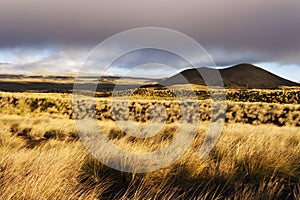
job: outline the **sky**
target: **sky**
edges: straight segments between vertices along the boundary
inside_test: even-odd
[[[15,73],[19,74],[38,73],[77,73],[91,50],[101,42],[111,36],[130,29],[144,27],[162,27],[178,31],[191,37],[204,47],[218,67],[230,66],[240,63],[251,63],[268,70],[276,74],[300,83],[300,0],[294,0],[242,0],[188,0],[184,1],[176,0],[147,1],[143,0],[81,0],[48,1],[32,0],[21,1],[11,0],[0,0],[0,73]],[[155,60],[164,64],[174,64],[174,62],[168,62],[172,56],[154,51],[132,53],[130,59],[123,58],[122,62],[116,62],[109,74],[114,75],[122,75],[131,70],[133,76],[152,77],[160,77],[169,76],[187,67],[181,64],[175,67],[175,71],[159,65],[145,65],[137,71],[134,65],[144,63],[153,57],[160,58]],[[101,65],[101,60],[108,59],[111,54],[116,53],[121,50],[117,47],[108,49],[99,54],[98,66],[100,71],[105,69]]]

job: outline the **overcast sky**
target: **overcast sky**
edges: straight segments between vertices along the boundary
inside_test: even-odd
[[[177,30],[191,37],[201,44],[212,57],[217,66],[228,66],[239,63],[250,62],[277,74],[295,81],[300,82],[300,0],[294,0],[203,0],[188,0],[184,1],[172,0],[147,1],[143,0],[89,0],[81,1],[75,0],[53,1],[28,0],[24,1],[8,0],[0,0],[0,73],[38,73],[43,72],[60,73],[77,72],[85,57],[98,43],[115,34],[129,29],[141,27],[162,27]],[[167,70],[159,71],[159,67],[154,67],[147,72],[139,71],[141,76],[167,76],[172,73]],[[114,75],[121,75],[133,66],[129,64],[115,67],[113,71]],[[148,57],[154,56],[158,53],[149,51],[145,53],[135,54],[136,63]],[[165,59],[170,59],[166,54]],[[104,52],[109,55],[112,52]]]

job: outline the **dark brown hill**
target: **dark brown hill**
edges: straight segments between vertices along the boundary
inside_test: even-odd
[[[256,66],[249,64],[239,64],[232,67],[227,68],[223,69],[219,69],[219,71],[223,80],[224,84],[226,88],[246,88],[269,89],[273,89],[277,88],[281,86],[300,86],[300,84],[288,80],[278,76]],[[206,85],[203,78],[198,71],[205,74],[212,72],[217,69],[203,67],[196,69],[188,69],[181,72],[175,75],[160,82],[161,85],[168,86],[178,84],[184,84],[188,82],[192,84]]]

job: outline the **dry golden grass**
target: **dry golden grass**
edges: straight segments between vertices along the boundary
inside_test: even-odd
[[[124,173],[107,167],[93,158],[78,139],[77,131],[74,126],[74,122],[70,117],[70,113],[64,113],[69,109],[62,109],[68,104],[64,101],[70,101],[70,96],[48,94],[44,96],[34,96],[34,94],[22,94],[2,93],[0,121],[0,199],[237,199],[300,199],[300,142],[299,127],[288,123],[282,126],[265,123],[256,125],[231,121],[225,125],[221,137],[212,152],[206,157],[201,159],[197,156],[208,126],[207,122],[202,122],[195,139],[187,152],[177,161],[166,168],[152,172],[141,174]],[[132,151],[139,152],[151,151],[162,147],[170,142],[179,125],[177,121],[169,123],[156,136],[146,139],[137,139],[127,135],[115,125],[113,121],[107,120],[103,129],[105,133],[114,143],[122,148]],[[294,114],[299,111],[297,105],[263,104],[245,103],[229,103],[236,105],[231,108],[239,114],[239,106],[243,105],[244,110],[249,110],[253,116],[256,109],[258,114],[264,109],[271,105],[274,111],[279,113],[284,112],[284,108],[295,109]],[[18,99],[17,104],[10,98],[4,99],[8,96]],[[42,109],[43,105],[52,103],[56,104]],[[35,109],[31,110],[31,102],[36,102]]]
[[[206,122],[201,126],[193,144],[187,153],[178,161],[167,168],[144,174],[136,174],[122,173],[105,166],[93,159],[78,140],[69,140],[74,136],[69,136],[73,129],[71,120],[64,119],[65,127],[57,126],[58,120],[44,117],[31,118],[24,123],[25,118],[18,116],[6,116],[1,115],[2,124],[0,154],[1,154],[0,169],[1,186],[0,191],[2,199],[89,199],[102,198],[112,199],[117,198],[150,199],[185,199],[189,198],[202,199],[280,199],[287,195],[289,200],[299,198],[300,148],[300,139],[298,127],[280,127],[269,125],[228,124],[224,129],[223,133],[215,148],[208,157],[201,159],[197,158],[207,126]],[[130,136],[123,135],[111,121],[105,128],[106,133],[122,134],[114,139],[115,144],[128,149],[141,152],[155,148],[165,144],[176,129],[176,124],[166,125],[164,132],[168,137],[160,135],[149,140],[130,140]],[[26,142],[37,140],[50,130],[60,131],[63,127],[65,137],[48,138],[45,142],[29,148]],[[29,127],[35,128],[29,132],[35,137],[29,138],[17,134]],[[46,122],[50,125],[44,126]]]

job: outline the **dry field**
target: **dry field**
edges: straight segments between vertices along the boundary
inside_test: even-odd
[[[228,91],[226,96],[233,95],[227,102],[226,123],[221,136],[213,150],[207,157],[199,159],[198,154],[209,124],[211,108],[209,100],[200,95],[199,105],[201,125],[193,142],[188,151],[177,161],[166,168],[152,172],[137,174],[120,172],[107,167],[93,158],[81,143],[73,121],[87,115],[84,105],[77,108],[80,114],[72,111],[71,94],[48,93],[0,93],[0,195],[0,199],[237,199],[300,199],[300,117],[299,90],[280,91],[252,90],[248,91]],[[129,151],[149,152],[167,145],[173,138],[180,123],[181,110],[178,103],[171,98],[159,101],[166,110],[166,123],[156,136],[144,139],[131,137],[115,125],[113,113],[123,116],[122,101],[115,107],[111,106],[109,99],[100,97],[96,102],[96,119],[107,122],[103,128],[106,135],[117,145]],[[131,118],[138,123],[148,123],[150,107],[159,100],[154,98],[148,101],[144,97],[152,90],[141,90],[128,105]],[[192,108],[187,105],[183,107],[187,113]]]

